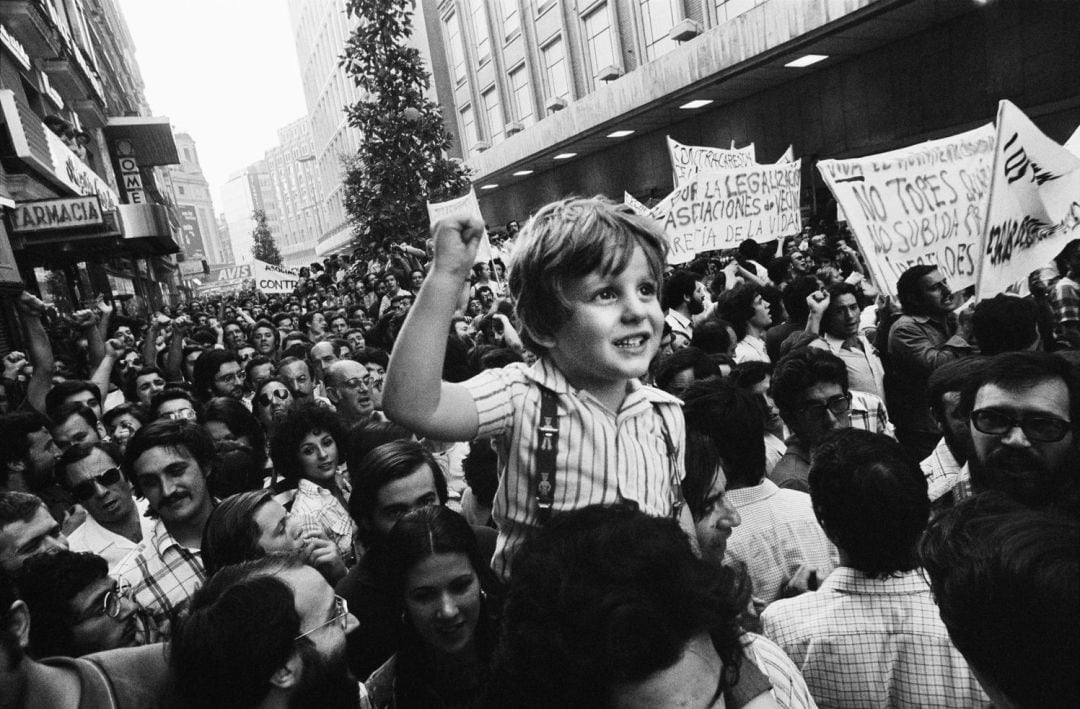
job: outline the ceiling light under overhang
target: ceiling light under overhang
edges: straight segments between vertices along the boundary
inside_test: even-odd
[[[566,153],[562,153],[557,155],[552,159],[559,160],[565,160],[574,157],[578,154],[574,152],[568,152]]]
[[[700,108],[715,102],[711,99],[696,99],[679,106],[680,109],[690,110]]]
[[[530,169],[523,169],[513,173],[513,176],[524,176],[533,174],[534,171]]]
[[[808,54],[787,63],[783,66],[794,68],[803,68],[827,59],[828,55]]]
[[[497,188],[500,185],[493,183],[489,183],[491,184],[486,184],[481,186],[480,189],[483,190],[488,190]]]
[[[617,130],[607,135],[606,137],[611,138],[620,138],[628,136],[634,133],[636,131],[627,129],[628,130]]]

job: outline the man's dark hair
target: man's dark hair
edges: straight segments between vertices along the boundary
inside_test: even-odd
[[[758,260],[760,254],[761,248],[760,244],[752,239],[746,239],[738,245],[737,249],[740,259]]]
[[[726,355],[734,344],[728,332],[729,324],[717,317],[710,317],[695,327],[692,334],[690,345],[699,349],[710,355]]]
[[[191,404],[197,415],[201,412],[201,403],[192,392],[185,388],[177,386],[169,386],[153,395],[150,404],[150,414],[151,420],[156,420],[159,415],[159,410],[162,405],[169,401],[181,399],[187,401]]]
[[[932,518],[919,547],[921,563],[929,577],[935,600],[952,642],[985,684],[994,687],[1019,707],[1080,707],[1080,612],[1080,521],[1075,516],[1052,510],[1033,510],[997,492],[987,492],[968,499]]]
[[[781,298],[788,316],[788,321],[794,324],[805,324],[809,316],[809,306],[806,300],[810,294],[820,289],[820,283],[814,276],[799,276],[789,284],[782,294]]]
[[[741,283],[722,293],[716,305],[716,314],[729,323],[740,341],[746,336],[748,322],[754,315],[754,301],[761,292],[761,288],[754,284]]]
[[[844,362],[830,352],[817,348],[802,348],[785,355],[775,366],[772,377],[770,392],[779,410],[787,415],[793,414],[805,389],[823,382],[838,384],[845,393],[849,390],[848,376]]]
[[[259,544],[262,532],[254,518],[255,513],[260,507],[273,499],[271,490],[255,490],[232,495],[222,500],[213,510],[203,531],[201,554],[206,573],[209,577],[223,567],[261,558],[266,554]]]
[[[686,479],[683,485],[683,491],[692,512],[703,509],[718,468],[722,466],[729,488],[750,487],[760,483],[765,474],[764,423],[760,407],[751,394],[718,378],[696,381],[684,394],[684,411],[687,429],[686,458]]]
[[[299,460],[299,451],[304,438],[315,432],[327,433],[332,437],[338,448],[339,463],[344,462],[346,457],[346,447],[345,428],[336,412],[315,402],[303,402],[293,406],[287,411],[283,420],[273,430],[270,443],[270,453],[273,461],[275,474],[290,487],[294,487],[303,476]]]
[[[692,370],[693,378],[697,380],[720,374],[721,372],[713,361],[706,353],[695,347],[684,347],[661,361],[656,373],[654,381],[656,387],[670,393],[676,393],[671,390],[672,382],[678,374],[688,369]]]
[[[366,455],[376,448],[386,443],[398,440],[413,440],[414,435],[409,429],[390,421],[382,421],[370,419],[361,423],[354,424],[347,433],[347,462],[350,470],[359,470],[362,461]]]
[[[19,521],[27,522],[41,509],[45,508],[45,504],[37,495],[15,491],[0,491],[0,528]]]
[[[448,490],[445,475],[432,454],[418,443],[408,440],[395,440],[374,448],[354,466],[350,463],[349,467],[352,490],[348,503],[349,513],[357,525],[357,536],[367,547],[376,541],[370,523],[376,507],[378,492],[391,481],[407,477],[426,464],[432,472],[439,503],[445,505],[448,498]]]
[[[72,416],[78,415],[92,428],[96,427],[98,423],[98,417],[89,406],[80,402],[68,402],[59,405],[55,410],[51,410],[49,417],[52,423],[50,430],[60,427]]]
[[[100,407],[102,403],[100,389],[91,382],[83,380],[66,380],[54,384],[46,395],[45,404],[46,411],[50,412],[59,407],[69,397],[85,391],[91,392]]]
[[[684,298],[693,296],[696,289],[696,285],[701,279],[701,275],[685,270],[680,269],[675,271],[664,280],[661,302],[661,307],[666,311],[677,307],[683,304]]]
[[[896,441],[887,436],[858,429],[841,429],[830,434],[815,450],[808,477],[814,510],[828,537],[849,556],[852,567],[871,578],[885,578],[918,568],[915,547],[928,519],[930,508],[926,479],[918,465]]]
[[[282,321],[287,320],[294,321],[295,319],[291,313],[287,312],[280,312],[276,313],[272,316],[272,320],[275,326],[278,327]]]
[[[1067,360],[1057,355],[1041,352],[1009,352],[988,359],[977,376],[971,380],[961,394],[961,405],[964,411],[972,411],[978,391],[984,386],[993,384],[1003,388],[1014,389],[1049,379],[1061,379],[1066,385],[1069,395],[1070,416],[1074,437],[1080,430],[1080,378],[1075,367]]]
[[[945,421],[945,413],[943,399],[945,394],[952,392],[960,394],[974,382],[980,379],[988,361],[985,357],[974,355],[949,361],[934,369],[927,382],[927,392],[931,408],[939,421]]]
[[[204,352],[196,361],[193,368],[193,389],[195,393],[201,400],[205,401],[216,395],[214,387],[215,378],[222,366],[227,363],[232,362],[239,364],[239,360],[233,351],[214,349]]]
[[[925,309],[923,303],[924,295],[919,287],[919,280],[938,269],[936,265],[923,264],[912,266],[904,271],[898,279],[896,289],[898,299],[904,313],[910,315],[922,315]]]
[[[791,273],[791,269],[793,261],[790,255],[783,255],[770,260],[766,267],[767,275],[770,281],[777,284],[783,283]]]
[[[772,373],[772,365],[766,362],[754,360],[740,363],[733,367],[728,379],[731,384],[741,389],[749,389],[761,382]]]
[[[123,462],[123,455],[120,449],[116,444],[109,441],[100,441],[88,446],[73,446],[67,449],[57,461],[54,470],[55,482],[66,489],[70,488],[66,475],[68,467],[86,458],[95,450],[99,450],[105,453],[118,466]]]
[[[479,503],[488,508],[492,507],[494,498],[498,485],[498,458],[489,438],[481,438],[470,441],[469,452],[462,461],[462,467],[466,483]]]
[[[298,558],[287,555],[270,555],[257,560],[219,569],[192,598],[189,613],[175,623],[169,657],[177,691],[188,705],[217,709],[244,709],[257,706],[271,690],[270,679],[299,648],[311,647],[311,638],[295,639],[300,634],[301,620],[296,608],[293,588],[274,575],[284,570],[303,566]]]
[[[36,411],[22,411],[0,415],[0,439],[3,443],[0,447],[0,488],[6,488],[8,484],[9,466],[25,460],[29,454],[30,448],[30,434],[38,431],[51,429],[51,422],[47,417]]]
[[[147,410],[143,407],[141,403],[126,401],[116,406],[111,408],[102,415],[102,422],[107,428],[112,426],[116,419],[124,415],[130,415],[144,425],[149,422]]]
[[[66,550],[59,550],[53,553],[35,555],[25,561],[17,577],[20,595],[28,605],[32,620],[27,654],[36,659],[58,656],[73,657],[78,655],[73,645],[73,628],[77,620],[71,604],[74,598],[92,583],[106,577],[109,570],[106,560],[92,553],[78,553]]]
[[[1038,307],[1034,300],[1003,294],[999,294],[992,298],[983,300],[976,305],[972,317],[972,330],[981,354],[991,356],[1006,352],[1024,351],[1033,345],[1039,337],[1037,322]]]
[[[709,636],[723,664],[720,690],[736,684],[742,655],[734,588],[734,571],[705,562],[694,554],[687,536],[672,519],[650,517],[628,504],[608,507],[593,506],[557,515],[525,543],[515,559],[504,615],[503,642],[492,672],[492,694],[500,705],[523,707],[600,707],[610,705],[612,690],[621,685],[641,681],[679,661],[688,642],[703,633]]]
[[[153,366],[144,366],[126,378],[124,389],[125,398],[129,401],[138,402],[138,380],[142,377],[150,375],[156,375],[166,380],[165,374],[159,367]]]
[[[165,419],[154,421],[139,429],[131,438],[126,448],[122,468],[125,475],[131,484],[137,496],[144,496],[133,465],[141,455],[152,448],[160,447],[185,453],[194,459],[204,473],[208,475],[211,469],[215,451],[213,439],[204,427],[188,420],[171,420]]]
[[[244,367],[245,376],[245,380],[253,386],[257,383],[253,381],[252,373],[256,367],[268,364],[274,365],[271,359],[261,355],[254,355]]]
[[[386,369],[389,365],[389,354],[384,350],[379,348],[367,347],[361,352],[357,353],[353,353],[353,359],[359,363],[366,365],[369,364],[376,364]]]

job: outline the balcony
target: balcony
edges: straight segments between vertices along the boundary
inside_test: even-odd
[[[55,56],[62,52],[62,37],[54,28],[58,27],[56,15],[51,5],[34,0],[3,0],[0,4],[0,23],[6,26],[17,41],[23,46],[30,57]]]

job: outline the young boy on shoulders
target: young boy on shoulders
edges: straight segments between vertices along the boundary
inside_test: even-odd
[[[532,366],[519,363],[486,371],[461,384],[440,381],[447,331],[460,291],[472,268],[484,225],[467,216],[445,219],[433,225],[434,262],[397,339],[384,384],[383,410],[392,419],[422,435],[444,441],[494,437],[500,465],[500,481],[492,513],[500,531],[492,569],[508,579],[512,556],[521,543],[551,515],[594,504],[631,500],[649,515],[677,517],[692,539],[694,527],[682,501],[684,421],[679,399],[638,382],[658,349],[664,322],[659,295],[667,245],[657,224],[603,198],[572,198],[546,205],[520,230],[508,279],[525,344],[540,356]]]

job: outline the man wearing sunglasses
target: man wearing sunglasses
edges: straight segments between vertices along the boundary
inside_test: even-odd
[[[145,500],[137,502],[133,497],[131,484],[124,478],[120,469],[122,455],[116,444],[99,442],[88,448],[73,447],[66,451],[57,464],[57,480],[88,513],[86,521],[71,533],[68,540],[70,548],[77,552],[90,552],[104,558],[111,574],[126,556],[137,548],[139,542],[150,536],[154,521],[144,516],[147,508]]]
[[[303,564],[297,556],[276,554],[218,570],[192,600],[189,614],[177,624],[170,651],[170,661],[182,705],[209,709],[241,707],[316,707],[327,708],[368,706],[363,685],[350,675],[345,659],[346,636],[357,630],[360,624],[318,571]]]
[[[1076,511],[1080,495],[1080,478],[1077,453],[1077,427],[1080,420],[1080,381],[1074,366],[1058,355],[1034,352],[1018,352],[999,355],[988,362],[977,381],[962,393],[961,408],[969,412],[973,451],[970,463],[972,485],[975,491],[997,490],[1024,504],[1035,507],[1053,505]]]

